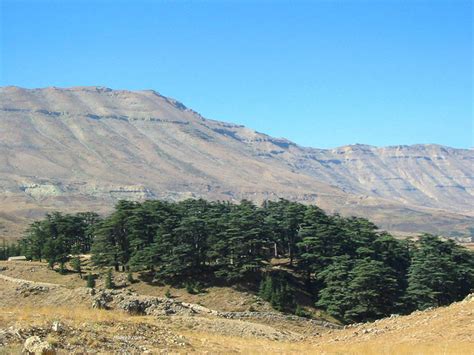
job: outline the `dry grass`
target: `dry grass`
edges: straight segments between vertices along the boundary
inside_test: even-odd
[[[85,321],[95,322],[114,321],[124,321],[128,319],[135,319],[135,317],[128,317],[125,313],[117,312],[110,312],[103,310],[92,309],[80,306],[68,307],[35,307],[30,305],[26,307],[16,307],[2,308],[0,315],[0,326],[10,325],[14,322],[22,324],[35,325],[41,324],[45,320],[60,320],[79,324]]]
[[[70,334],[58,336],[50,333],[43,334],[48,341],[58,344],[63,341],[92,349],[102,349],[118,335],[129,335],[144,334],[146,339],[161,339],[156,349],[176,349],[180,352],[192,352],[229,353],[238,352],[246,354],[262,353],[277,354],[411,354],[415,355],[442,354],[473,354],[474,334],[474,302],[462,302],[446,307],[381,321],[342,330],[336,330],[318,335],[311,329],[305,329],[304,325],[281,321],[266,325],[278,330],[292,331],[306,336],[304,341],[271,340],[267,338],[251,336],[235,336],[236,332],[216,330],[218,323],[228,328],[257,326],[251,322],[239,322],[228,320],[217,322],[212,319],[196,317],[166,317],[132,316],[116,311],[97,310],[89,308],[90,301],[80,299],[78,291],[71,288],[75,285],[84,286],[85,282],[74,275],[63,276],[48,269],[41,263],[0,263],[9,267],[6,273],[13,277],[23,277],[28,280],[66,284],[69,288],[57,288],[37,295],[19,296],[14,284],[0,280],[0,330],[11,326],[24,329],[35,327],[50,329],[52,322],[58,320],[72,330]],[[212,288],[202,295],[190,295],[183,289],[171,289],[171,293],[181,300],[205,305],[215,309],[245,309],[249,302],[254,302],[252,295],[225,288]],[[130,285],[141,293],[163,296],[168,287],[155,287],[142,282]],[[174,348],[172,343],[166,341],[170,335],[184,335],[187,341],[184,347]],[[17,342],[1,350],[0,354],[18,353],[20,348]]]
[[[174,298],[184,302],[200,304],[206,307],[221,311],[246,311],[250,309],[261,311],[270,311],[272,308],[266,303],[259,303],[257,299],[251,294],[245,292],[241,292],[229,287],[211,287],[199,294],[191,294],[187,292],[185,288],[178,288],[166,286],[160,286],[154,285],[141,281],[131,284],[126,281],[127,274],[114,272],[113,276],[117,283],[122,284],[128,289],[143,295],[159,297],[164,297],[168,289]],[[85,287],[86,281],[80,278],[78,274],[74,273],[70,273],[63,275],[49,269],[45,263],[35,262],[12,262],[0,261],[0,267],[7,267],[7,270],[3,271],[2,274],[13,277],[38,282],[46,282],[61,285],[71,289],[77,287]],[[96,283],[100,288],[104,281],[100,278]],[[135,280],[139,280],[139,274],[132,274]]]
[[[370,343],[344,345],[333,345],[331,346],[325,345],[315,348],[308,347],[304,352],[311,353],[355,355],[396,355],[400,354],[413,355],[424,355],[445,354],[460,355],[465,354],[467,355],[472,354],[472,344],[468,343],[454,343],[454,342],[442,344],[418,343],[405,343],[389,344],[382,342],[372,342]]]
[[[21,261],[10,262],[6,261],[0,261],[0,267],[6,267],[7,269],[1,273],[15,278],[38,282],[44,282],[56,284],[71,288],[85,286],[85,281],[80,278],[78,274],[74,273],[70,273],[63,275],[57,272],[50,270],[45,262]]]
[[[361,326],[324,334],[315,344],[318,348],[335,352],[341,349],[342,353],[355,354],[473,354],[474,334],[474,302],[470,300],[456,303],[450,306],[423,312],[416,312],[407,316],[381,320],[375,323],[369,323]]]
[[[252,339],[209,334],[207,333],[197,333],[185,332],[186,337],[195,344],[200,344],[199,348],[208,349],[213,353],[231,352],[232,351],[248,354],[316,354],[365,355],[431,355],[438,354],[469,355],[473,354],[471,342],[457,342],[435,343],[424,342],[402,343],[388,343],[385,341],[372,341],[348,344],[334,344],[305,342],[292,342],[272,341],[264,339]]]
[[[94,325],[100,333],[107,337],[113,337],[122,329],[130,329],[141,324],[147,324],[170,329],[183,335],[189,343],[184,352],[191,351],[217,353],[230,353],[237,352],[247,354],[263,353],[268,354],[342,354],[380,355],[411,354],[415,355],[442,354],[472,354],[472,342],[467,338],[463,341],[459,339],[433,341],[433,334],[428,334],[427,339],[407,339],[399,336],[398,332],[392,332],[372,338],[338,342],[333,339],[347,331],[336,332],[317,338],[310,338],[301,342],[275,341],[259,338],[227,336],[213,333],[186,329],[178,322],[174,323],[164,318],[142,317],[131,317],[123,313],[83,308],[75,308],[73,313],[70,308],[62,307],[55,308],[51,307],[28,308],[13,307],[0,311],[0,327],[11,326],[29,327],[50,324],[55,320],[60,320],[64,324],[77,328],[84,327],[85,323]],[[83,343],[85,339],[77,335],[67,340],[72,344],[76,342]],[[58,343],[58,339],[53,335],[48,336],[47,340]],[[90,339],[88,344],[92,349],[99,345]],[[464,323],[458,324],[459,327],[467,327],[469,332],[469,324]],[[430,329],[426,327],[419,332],[426,332]],[[447,333],[452,332],[451,328],[447,329]],[[437,325],[432,331],[437,332]]]

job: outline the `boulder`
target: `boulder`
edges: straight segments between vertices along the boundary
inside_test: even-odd
[[[55,332],[61,332],[63,328],[62,324],[58,321],[54,321],[52,325],[52,330]]]
[[[465,303],[474,302],[474,293],[472,293],[470,294],[464,298],[465,299],[461,302]]]
[[[23,353],[25,354],[44,355],[55,355],[56,353],[55,349],[54,348],[51,344],[46,341],[42,341],[40,337],[36,336],[33,336],[26,339],[23,348]]]

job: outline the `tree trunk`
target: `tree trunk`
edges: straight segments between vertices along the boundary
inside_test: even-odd
[[[294,265],[293,264],[293,251],[291,247],[291,243],[289,241],[288,246],[288,247],[290,262],[290,266]]]

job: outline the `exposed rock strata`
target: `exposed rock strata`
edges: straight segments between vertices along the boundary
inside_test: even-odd
[[[399,232],[415,232],[426,231],[446,234],[454,230],[466,234],[474,225],[474,151],[433,145],[398,146],[381,148],[363,145],[348,146],[327,150],[301,147],[283,138],[274,138],[242,126],[206,119],[177,101],[163,96],[153,91],[127,91],[96,87],[28,89],[6,87],[0,89],[0,214],[0,236],[9,236],[20,233],[21,226],[53,209],[68,211],[91,210],[107,212],[118,199],[166,199],[203,198],[236,201],[245,198],[260,202],[265,199],[285,198],[319,205],[328,211],[370,217],[383,228]]]

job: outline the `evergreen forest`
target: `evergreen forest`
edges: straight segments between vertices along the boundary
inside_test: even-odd
[[[119,201],[110,215],[103,217],[91,212],[73,214],[51,213],[42,220],[32,223],[18,245],[0,248],[0,259],[14,253],[21,253],[31,260],[46,260],[52,268],[64,269],[65,263],[73,261],[79,271],[77,254],[92,254],[92,261],[97,267],[111,268],[121,272],[136,272],[158,283],[187,287],[191,285],[243,287],[258,294],[277,310],[304,315],[295,296],[299,291],[309,294],[314,305],[344,323],[368,321],[396,314],[404,314],[417,310],[446,305],[463,298],[474,289],[474,253],[452,241],[426,234],[414,239],[398,240],[366,219],[328,214],[316,206],[282,200],[264,202],[260,207],[245,199],[238,204],[192,199],[179,202],[153,200],[143,202]]]

